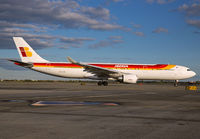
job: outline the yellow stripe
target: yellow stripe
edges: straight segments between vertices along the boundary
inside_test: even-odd
[[[130,70],[168,70],[173,68],[177,65],[167,65],[166,67],[157,69],[143,68],[106,68],[109,69],[116,69],[119,70],[117,69]],[[68,67],[62,66],[55,66],[41,65],[34,65],[34,67],[41,67],[56,68],[84,68],[82,67],[72,67],[66,66]]]
[[[160,69],[164,70],[168,70],[173,68],[177,65],[168,65],[165,67]]]
[[[44,65],[45,66],[41,65],[34,65],[34,67],[42,67],[55,68],[83,68],[81,67],[70,67],[68,66],[69,67],[61,66],[50,66],[46,65],[48,66]]]

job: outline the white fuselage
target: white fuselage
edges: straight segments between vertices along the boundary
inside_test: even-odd
[[[140,70],[134,69],[136,70],[126,69],[114,69],[123,73],[136,75],[139,81],[140,80],[178,80],[190,78],[194,76],[195,76],[195,72],[192,71],[188,68],[183,66],[178,66],[177,64],[174,68],[166,70],[146,70],[138,69]],[[33,67],[30,69],[37,71],[48,74],[61,77],[68,78],[79,78],[98,79],[103,79],[97,77],[93,74],[83,70],[85,69],[83,68],[72,68],[66,67],[68,68],[54,67]]]
[[[195,76],[195,72],[191,71],[189,68],[182,66],[166,64],[139,64],[107,63],[83,63],[75,61],[71,57],[67,57],[67,60],[71,63],[61,62],[50,62],[44,59],[38,55],[22,37],[12,37],[15,43],[18,51],[22,61],[9,60],[13,62],[17,65],[29,68],[36,71],[56,76],[67,78],[85,78],[101,80],[109,80],[107,79],[115,80],[126,83],[135,83],[139,80],[175,80],[186,79]],[[105,86],[108,84],[104,82]]]

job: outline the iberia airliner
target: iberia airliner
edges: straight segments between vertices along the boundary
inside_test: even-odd
[[[113,80],[118,81],[124,83],[135,83],[139,80],[178,80],[190,78],[196,75],[193,71],[186,67],[177,65],[161,64],[138,64],[108,63],[86,63],[78,62],[69,57],[67,57],[68,62],[51,62],[44,59],[39,56],[29,45],[22,37],[13,37],[16,46],[22,61],[13,60],[9,60],[20,66],[21,66],[43,73],[47,74],[61,77],[68,78],[90,79],[99,80],[98,85],[108,85],[108,80]]]

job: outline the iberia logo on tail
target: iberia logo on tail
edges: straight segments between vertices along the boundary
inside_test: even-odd
[[[31,57],[32,55],[32,53],[29,49],[29,47],[19,47],[20,50],[23,57]]]

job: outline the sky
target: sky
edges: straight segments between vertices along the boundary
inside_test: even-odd
[[[81,62],[126,63],[155,64],[173,64],[187,66],[197,73],[197,76],[189,80],[200,80],[200,46],[200,0],[28,0],[0,0],[0,79],[29,79],[60,80],[63,78],[54,77],[35,72],[15,65],[4,59],[20,59],[12,38],[14,36],[23,37],[36,51],[40,56],[50,61],[67,62],[66,57],[70,56],[74,59]]]

